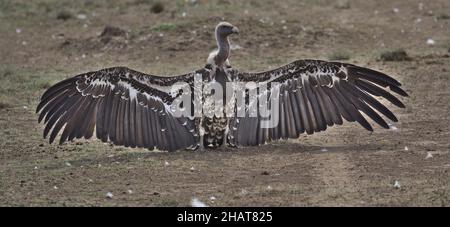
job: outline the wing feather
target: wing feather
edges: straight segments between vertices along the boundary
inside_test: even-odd
[[[339,125],[343,124],[342,118],[350,122],[357,122],[367,130],[372,131],[372,125],[364,118],[367,116],[383,128],[388,128],[387,123],[376,111],[393,121],[397,121],[395,115],[384,105],[373,97],[381,97],[400,108],[405,108],[404,104],[388,90],[401,96],[409,96],[401,87],[401,83],[386,74],[373,70],[349,64],[311,60],[300,60],[270,71],[258,73],[241,73],[234,69],[234,78],[241,82],[257,82],[269,85],[274,82],[281,83],[281,87],[279,107],[279,124],[272,128],[267,129],[268,137],[263,136],[264,130],[257,130],[257,144],[262,144],[269,140],[277,140],[281,138],[296,138],[302,133],[312,134],[316,132],[327,130],[327,126]],[[237,145],[244,146],[249,145],[247,141],[252,141],[253,134],[247,133],[249,129],[246,125],[254,119],[242,118],[240,122],[235,124],[237,130],[231,132],[230,138],[243,132],[245,140],[238,140]],[[258,122],[263,118],[257,116]],[[269,93],[274,91],[269,89]]]
[[[197,145],[198,136],[194,136],[194,125],[188,118],[178,119],[174,117],[168,107],[177,96],[171,93],[170,86],[178,82],[186,82],[192,87],[194,75],[199,73],[203,76],[210,76],[206,68],[190,73],[173,77],[161,77],[145,74],[123,67],[115,67],[86,73],[69,78],[57,83],[44,92],[36,109],[39,122],[44,121],[44,137],[50,134],[50,142],[54,141],[61,130],[60,143],[83,137],[87,139],[92,137],[96,130],[96,137],[104,142],[110,141],[117,145],[123,145],[127,147],[145,147],[151,150],[155,148],[172,151]]]

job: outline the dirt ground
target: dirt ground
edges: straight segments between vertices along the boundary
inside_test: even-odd
[[[108,1],[2,0],[0,7],[0,206],[189,206],[193,196],[210,206],[450,206],[450,67],[450,0],[424,1],[420,0],[340,1],[325,0],[279,1],[259,0],[243,1],[221,0],[189,0],[161,1],[164,8],[159,14],[154,0]],[[330,59],[341,58],[345,61],[383,71],[401,81],[410,97],[402,99],[407,108],[401,109],[389,105],[400,120],[393,125],[398,129],[385,130],[373,124],[376,132],[370,133],[355,123],[347,123],[318,134],[258,147],[212,151],[183,151],[171,153],[114,147],[96,140],[80,140],[62,145],[49,144],[42,136],[43,126],[38,124],[34,108],[44,90],[61,79],[87,71],[119,65],[154,74],[178,74],[203,67],[208,54],[215,46],[213,35],[214,25],[225,19],[240,28],[241,36],[232,38],[235,48],[231,56],[232,66],[243,71],[266,70],[301,58]],[[407,61],[380,61],[381,52],[403,48],[411,59]],[[106,26],[113,26],[121,29],[101,34]],[[108,192],[113,194],[112,199],[105,196]]]

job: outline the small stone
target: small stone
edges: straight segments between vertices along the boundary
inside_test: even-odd
[[[427,152],[427,154],[425,158],[425,159],[429,159],[434,157],[433,156],[431,152]]]
[[[156,2],[152,5],[151,10],[151,12],[156,14],[160,13],[164,11],[164,5],[160,2]]]
[[[77,17],[77,19],[83,20],[87,19],[87,16],[84,14],[78,14]]]
[[[409,151],[409,149],[406,145],[404,148],[405,151]]]
[[[193,197],[191,201],[191,206],[194,207],[208,207],[208,206],[195,197]]]
[[[392,9],[394,13],[399,13],[400,10],[398,8],[394,8]]]
[[[121,28],[112,26],[110,26],[109,25],[105,27],[102,32],[99,36],[104,38],[105,37],[123,37],[127,35],[127,32]]]
[[[129,194],[133,194],[133,191],[131,190],[127,190],[128,195]]]
[[[58,190],[56,189],[60,189],[56,186],[54,186],[53,189]]]
[[[108,199],[112,199],[114,195],[110,192],[108,192],[107,191],[106,196]]]
[[[242,47],[240,45],[236,44],[231,44],[230,47],[231,50],[235,50],[242,49]]]
[[[434,45],[435,43],[435,41],[433,39],[429,38],[428,40],[427,38],[426,44],[430,46]]]
[[[195,169],[196,168],[192,167],[191,166],[190,171],[195,171]]]
[[[165,163],[165,166],[169,166],[170,165],[168,161],[165,161],[164,165]]]
[[[70,162],[65,162],[65,165],[69,167],[71,167],[72,166]]]
[[[419,6],[418,7],[421,12],[424,8],[424,4],[423,3],[419,3]]]
[[[16,28],[16,33],[19,34],[23,31],[22,30],[21,28]]]
[[[383,51],[380,56],[380,60],[385,61],[406,61],[411,60],[407,53],[404,49],[394,49],[396,50],[391,50]]]
[[[58,13],[56,19],[61,20],[65,20],[63,21],[73,18],[73,14],[71,12],[67,11],[62,11]]]
[[[394,187],[398,189],[402,188],[401,187],[400,183],[397,179],[394,183]]]

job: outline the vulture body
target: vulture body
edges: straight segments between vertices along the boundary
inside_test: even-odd
[[[390,92],[403,96],[407,96],[400,83],[391,77],[380,72],[350,64],[315,60],[298,60],[273,70],[257,73],[244,73],[232,68],[228,60],[230,52],[228,37],[239,32],[237,28],[226,22],[220,22],[215,31],[218,50],[211,53],[204,68],[182,75],[170,77],[162,77],[143,73],[124,67],[115,67],[81,74],[62,81],[52,86],[42,96],[36,110],[39,115],[39,122],[44,121],[44,138],[48,137],[51,144],[61,131],[60,144],[78,138],[91,138],[95,131],[96,137],[105,142],[110,141],[115,145],[172,151],[181,149],[216,148],[226,144],[234,147],[259,145],[280,139],[297,138],[303,133],[311,134],[325,130],[330,126],[343,124],[343,119],[352,122],[357,122],[366,129],[372,131],[372,127],[362,113],[384,128],[390,128],[382,116],[396,122],[396,116],[376,98],[381,97],[403,109],[403,103]],[[208,108],[205,100],[215,92],[197,93],[211,82],[215,82],[224,90],[222,115],[206,116],[175,116],[170,106],[183,94],[178,90],[172,88],[179,83],[186,84],[192,100],[198,95],[203,109]],[[268,118],[260,114],[252,115],[250,111],[261,111],[257,107],[262,105],[262,101],[252,101],[253,96],[269,102],[274,99],[279,100],[270,107],[276,110],[277,123],[269,127],[263,126]],[[243,109],[233,102],[225,98],[237,95],[226,88],[226,83],[255,83],[253,87],[233,88],[237,90],[241,89],[245,105]],[[234,115],[226,115],[226,110],[231,111]],[[195,110],[193,101],[188,104]],[[200,79],[201,84],[196,84],[196,79]],[[243,110],[243,115],[235,114]],[[268,87],[262,90],[262,84]]]

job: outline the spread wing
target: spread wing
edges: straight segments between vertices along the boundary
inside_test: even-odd
[[[61,130],[60,143],[83,137],[88,138],[92,137],[95,129],[97,138],[105,142],[109,140],[118,145],[173,151],[178,149],[197,147],[199,136],[195,129],[195,121],[185,117],[173,117],[170,106],[177,95],[171,93],[172,85],[178,82],[185,82],[189,84],[192,90],[194,76],[199,74],[203,77],[208,75],[207,69],[203,69],[184,75],[173,77],[159,77],[142,73],[123,67],[115,67],[78,75],[60,82],[48,89],[42,96],[37,108],[39,115],[39,122],[45,121],[44,138],[48,136],[51,144]]]
[[[311,60],[299,60],[274,70],[260,73],[241,73],[233,69],[232,73],[238,82],[253,82],[269,85],[266,94],[269,99],[279,97],[278,112],[278,124],[271,128],[261,127],[264,119],[258,113],[256,117],[249,117],[249,109],[258,105],[249,101],[248,90],[246,94],[246,115],[230,119],[229,138],[230,144],[246,146],[263,144],[267,141],[290,138],[297,138],[303,133],[311,134],[325,130],[330,126],[343,124],[343,119],[352,122],[357,122],[369,131],[374,130],[362,114],[363,113],[384,128],[390,128],[380,114],[395,122],[398,118],[384,105],[376,97],[384,98],[400,108],[405,108],[400,100],[390,93],[390,91],[403,96],[409,96],[400,88],[401,84],[396,80],[389,76],[377,71],[349,64]],[[265,93],[259,92],[258,97]],[[273,82],[280,83],[275,86]],[[272,107],[269,101],[268,106]]]

